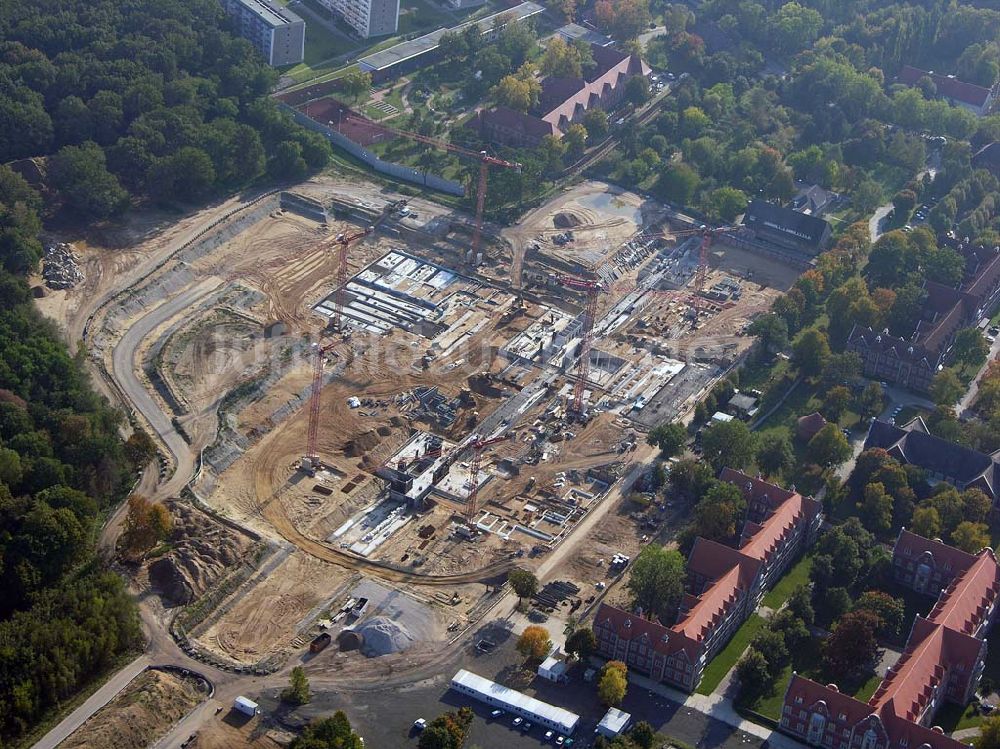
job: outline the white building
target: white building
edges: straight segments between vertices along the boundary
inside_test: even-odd
[[[321,5],[337,15],[353,28],[360,37],[366,39],[372,37],[391,35],[397,33],[400,4],[399,0],[319,0]]]
[[[631,720],[631,714],[612,707],[607,712],[598,725],[596,732],[605,737],[611,739],[617,737],[626,730]]]
[[[541,726],[559,732],[564,735],[571,735],[579,724],[580,716],[568,710],[551,705],[462,669],[458,671],[451,681],[451,688],[463,694],[470,696],[487,705],[505,710]]]
[[[559,650],[555,649],[539,666],[536,672],[538,676],[552,682],[561,682],[567,680],[566,674],[568,667],[566,662],[559,657]]]

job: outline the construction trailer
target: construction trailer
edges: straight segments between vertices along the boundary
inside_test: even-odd
[[[249,717],[256,717],[260,712],[260,708],[257,703],[243,696],[238,696],[234,701],[234,709],[238,712]]]

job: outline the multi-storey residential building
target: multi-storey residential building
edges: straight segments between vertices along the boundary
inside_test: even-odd
[[[965,260],[964,278],[956,288],[933,281],[923,283],[926,295],[921,318],[912,334],[907,339],[892,335],[886,330],[881,331],[855,326],[848,339],[847,348],[861,355],[865,376],[887,381],[922,392],[928,389],[934,377],[943,365],[955,333],[961,328],[974,325],[991,314],[1000,302],[1000,247],[973,246],[967,242],[943,237],[938,242],[951,247]]]
[[[972,556],[936,542],[920,541],[911,533],[901,533],[894,551],[894,568],[904,583],[921,584],[928,593],[934,580],[950,580],[927,617],[916,616],[904,654],[890,670],[870,700],[863,702],[840,692],[835,685],[824,685],[794,674],[786,691],[780,724],[782,730],[809,744],[834,749],[966,749],[965,745],[932,725],[935,712],[945,701],[965,705],[976,690],[984,666],[986,651],[984,635],[993,621],[1000,584],[1000,567],[991,548]],[[909,568],[911,556],[924,560],[928,552],[941,567],[939,578],[928,572],[924,578]],[[950,562],[955,569],[945,574],[943,567]]]
[[[319,0],[320,4],[345,21],[363,39],[394,34],[398,32],[398,22],[400,5],[399,0]]]
[[[537,111],[527,114],[504,108],[484,109],[468,122],[468,126],[477,129],[484,139],[519,147],[536,147],[545,135],[560,137],[570,125],[581,120],[588,109],[599,108],[607,112],[619,106],[623,100],[627,81],[634,76],[648,77],[652,70],[636,55],[592,43],[590,49],[595,65],[586,78],[565,78],[549,77],[542,81],[542,88]]]
[[[688,591],[681,603],[677,623],[671,627],[603,603],[595,616],[593,627],[601,656],[625,662],[630,668],[688,691],[693,691],[699,683],[706,665],[725,645],[739,626],[756,608],[765,592],[816,534],[822,521],[821,505],[818,501],[731,469],[725,469],[719,477],[739,487],[747,499],[748,513],[738,550],[704,538],[696,539],[688,563]]]
[[[903,528],[898,536],[893,552],[893,576],[901,584],[921,594],[936,595],[950,585],[954,578],[967,572],[977,560],[976,556],[945,544],[939,540],[927,539]]]
[[[930,481],[945,481],[962,490],[974,488],[982,490],[993,502],[995,512],[1000,501],[1000,455],[982,453],[931,434],[923,419],[919,416],[901,426],[878,420],[872,421],[865,444],[865,449],[881,448],[900,463],[915,465],[925,470]]]
[[[926,71],[907,65],[900,72],[898,78],[900,83],[912,87],[917,85],[922,78],[928,78],[933,84],[937,96],[980,117],[989,113],[996,99],[996,85],[986,87],[959,80],[956,76],[937,73],[933,71]]]
[[[269,0],[222,0],[223,8],[234,20],[241,35],[253,44],[256,49],[265,57],[270,65],[277,67],[301,63],[304,58],[305,32],[305,23],[297,14]]]

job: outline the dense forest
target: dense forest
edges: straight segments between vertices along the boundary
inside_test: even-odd
[[[133,197],[164,201],[201,199],[215,192],[243,187],[265,174],[276,179],[298,179],[326,164],[331,153],[325,139],[300,127],[278,110],[267,95],[277,78],[247,42],[227,31],[227,20],[217,0],[40,0],[31,3],[0,3],[0,162],[48,155],[48,183],[57,190],[66,208],[89,220],[111,217],[126,209]],[[22,272],[31,255],[20,251],[10,270]]]
[[[100,517],[122,498],[135,471],[151,457],[138,438],[124,444],[119,435],[120,417],[92,390],[81,360],[71,358],[56,329],[35,310],[25,281],[0,268],[0,591],[0,746],[22,735],[47,709],[57,705],[139,643],[141,636],[135,609],[119,578],[96,561],[93,550]],[[31,250],[37,243],[39,197],[8,167],[0,167],[0,241],[19,243]]]

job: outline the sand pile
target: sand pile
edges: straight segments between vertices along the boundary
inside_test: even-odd
[[[581,225],[583,222],[575,214],[567,212],[560,212],[555,215],[553,219],[553,223],[556,228],[563,229],[571,229]]]
[[[344,452],[347,457],[356,457],[364,455],[376,447],[381,441],[377,433],[373,430],[369,430],[360,434],[354,439],[348,441],[344,447]]]
[[[361,624],[357,631],[361,638],[360,648],[362,653],[370,658],[405,651],[413,644],[414,638],[404,626],[386,617],[375,617]]]

